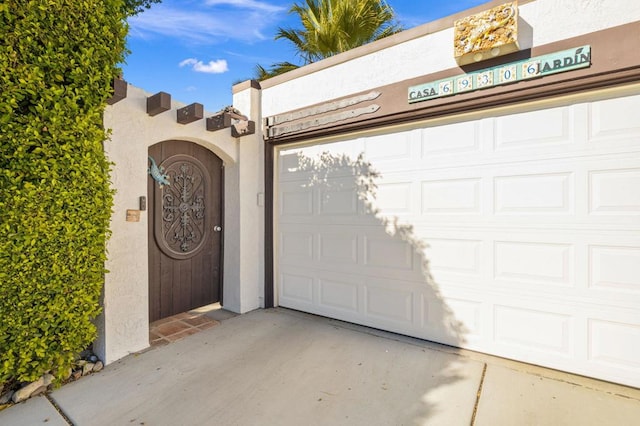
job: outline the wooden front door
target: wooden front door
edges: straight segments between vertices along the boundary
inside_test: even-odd
[[[223,164],[221,159],[208,150],[194,143],[183,141],[165,141],[149,148],[149,155],[163,171],[170,184],[161,186],[150,174],[148,178],[149,221],[149,320],[153,321],[215,302],[221,301],[223,178]]]

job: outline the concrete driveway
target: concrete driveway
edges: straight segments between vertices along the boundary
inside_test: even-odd
[[[435,344],[284,309],[256,311],[224,320],[217,326],[168,345],[151,349],[108,366],[101,372],[55,390],[47,397],[38,397],[0,412],[0,424],[6,425],[104,425],[482,425],[630,425],[640,420],[640,390],[625,387]]]

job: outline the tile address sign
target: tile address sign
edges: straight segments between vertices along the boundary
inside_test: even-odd
[[[414,103],[474,91],[507,84],[538,77],[589,67],[591,63],[591,47],[589,45],[580,47],[520,61],[500,66],[439,80],[424,84],[408,87],[408,103]]]

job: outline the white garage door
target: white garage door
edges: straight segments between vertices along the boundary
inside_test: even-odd
[[[280,149],[277,162],[276,205],[276,276],[279,305],[430,340],[640,387],[640,94],[446,124],[425,123],[420,127],[390,130],[371,136],[352,137],[328,144]]]

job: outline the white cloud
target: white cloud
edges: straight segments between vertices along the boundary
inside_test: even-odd
[[[200,61],[195,58],[189,58],[180,62],[179,65],[181,67],[187,66],[191,66],[193,70],[197,72],[217,74],[223,73],[228,71],[228,65],[226,60],[222,59],[214,61],[213,60],[206,64]]]
[[[184,44],[211,44],[224,43],[230,41],[253,42],[270,38],[265,36],[264,32],[271,32],[275,15],[280,14],[284,16],[285,12],[284,8],[253,0],[207,0],[211,5],[206,5],[191,3],[160,3],[138,15],[131,17],[128,21],[130,25],[130,32],[132,36],[142,38],[149,38],[153,36],[168,37],[180,41]],[[211,6],[221,6],[214,10]]]
[[[231,6],[246,9],[256,10],[266,12],[278,12],[286,10],[286,8],[279,6],[256,0],[207,0],[205,4],[212,6],[220,6],[218,5]]]
[[[219,42],[221,38],[229,38],[244,39],[248,38],[244,32],[238,32],[236,27],[229,21],[210,14],[194,11],[189,11],[166,7],[156,7],[134,17],[129,20],[133,35],[145,36],[151,34],[166,36],[186,42],[209,43]]]

